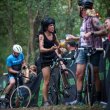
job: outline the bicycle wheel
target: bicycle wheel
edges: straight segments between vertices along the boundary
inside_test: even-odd
[[[15,108],[24,107],[28,107],[30,103],[31,97],[31,93],[30,89],[26,86],[20,86],[15,89],[14,90],[11,95],[10,100],[10,108]]]
[[[60,95],[62,96],[59,96],[63,99],[61,99],[62,103],[65,103],[70,102],[76,99],[76,93],[77,95],[76,88],[76,79],[75,75],[71,70],[67,68],[68,69],[65,69],[61,70],[61,75],[60,82],[59,86],[60,84]]]
[[[85,103],[89,104],[91,107],[93,105],[95,92],[95,84],[94,79],[93,68],[92,64],[88,63],[86,67],[86,75],[85,73],[86,77],[84,83],[85,83],[84,86],[84,99]]]
[[[57,105],[58,103],[58,90],[57,86],[56,77],[54,73],[52,73],[50,79],[49,86],[48,95],[48,99],[51,105]]]

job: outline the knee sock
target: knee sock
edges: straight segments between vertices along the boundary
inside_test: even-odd
[[[96,101],[101,101],[101,91],[97,91],[96,94]]]
[[[77,91],[77,101],[81,102],[82,100],[82,91]]]

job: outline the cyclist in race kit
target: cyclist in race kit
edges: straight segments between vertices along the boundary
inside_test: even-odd
[[[80,29],[79,47],[89,47],[98,48],[102,48],[102,38],[98,36],[96,37],[95,37],[92,35],[88,36],[90,37],[88,38],[85,37],[87,33],[92,31],[96,31],[100,30],[99,19],[95,16],[86,14],[88,13],[88,10],[91,11],[93,10],[94,12],[93,7],[93,1],[91,0],[79,0],[78,5],[79,5],[80,17],[82,17],[83,20],[82,25]],[[77,99],[70,104],[74,104],[72,105],[76,104],[80,104],[84,103],[82,101],[82,95],[83,79],[84,75],[86,66],[87,59],[87,55],[86,54],[83,50],[79,50],[79,53],[76,59],[76,65],[77,63],[76,70],[76,78],[77,94]],[[99,77],[99,68],[100,54],[101,54],[100,52],[97,52],[92,56],[91,61],[92,65],[93,63],[94,69],[95,82],[96,88],[96,101],[99,103],[101,100],[101,88],[100,84],[101,84]]]
[[[8,100],[10,92],[14,86],[16,82],[17,73],[18,75],[19,73],[20,72],[22,67],[27,67],[25,62],[24,59],[24,54],[22,52],[22,47],[20,45],[16,44],[14,45],[13,46],[13,53],[7,57],[6,63],[8,70],[9,84],[5,90],[5,92],[6,96],[5,96]],[[22,83],[22,78],[21,81]]]
[[[41,65],[43,77],[44,82],[43,85],[43,91],[42,89],[44,101],[44,106],[46,106],[50,105],[48,101],[48,87],[50,76],[50,66],[52,63],[52,59],[54,59],[57,55],[55,51],[59,48],[59,43],[56,36],[55,31],[55,20],[53,18],[47,17],[43,19],[41,23],[41,29],[39,33],[39,43],[40,55]]]

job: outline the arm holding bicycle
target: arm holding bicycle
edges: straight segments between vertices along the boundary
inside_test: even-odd
[[[62,69],[66,69],[66,66],[63,61],[60,61],[60,65],[62,66]],[[58,52],[56,49],[56,53],[59,58],[62,58],[62,55],[59,53]]]
[[[14,74],[18,74],[19,72],[20,71],[13,70],[12,67],[7,67],[8,71],[9,72]]]
[[[8,72],[11,73],[16,74],[20,72],[15,70],[12,68],[12,62],[10,58],[7,58],[6,63]]]
[[[8,71],[9,72],[15,74],[17,74],[21,71],[17,71],[15,70],[10,66],[7,67]],[[24,60],[22,66],[23,67],[27,68],[27,66]]]

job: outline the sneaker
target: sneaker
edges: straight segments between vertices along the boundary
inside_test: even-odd
[[[101,107],[105,109],[107,106],[107,102],[105,102],[101,101],[100,103]]]
[[[44,104],[45,107],[50,106],[50,103],[47,101],[45,101]]]
[[[76,100],[75,100],[71,102],[70,101],[70,105],[83,105],[84,103],[80,101]]]

